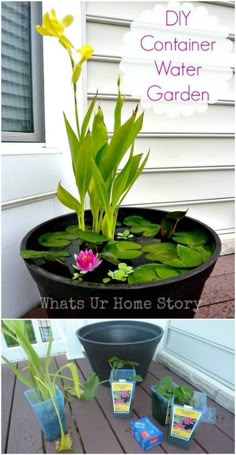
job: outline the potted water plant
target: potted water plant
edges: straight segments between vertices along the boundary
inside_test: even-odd
[[[132,409],[135,391],[135,387],[136,383],[143,380],[141,376],[136,374],[135,367],[139,365],[136,361],[123,360],[116,356],[114,356],[109,359],[109,365],[111,369],[109,381],[111,386],[111,391],[113,407],[113,415],[116,417],[130,417],[132,414]]]
[[[170,422],[171,404],[174,395],[175,399],[183,404],[190,404],[193,396],[193,391],[191,387],[186,385],[176,385],[173,381],[172,376],[165,376],[156,384],[151,387],[152,399],[152,415],[160,424],[165,425]]]
[[[72,446],[72,440],[67,430],[67,426],[64,405],[64,393],[73,395],[78,398],[90,399],[94,397],[99,381],[96,375],[93,372],[82,386],[80,382],[76,366],[73,362],[69,362],[62,366],[55,372],[50,372],[51,350],[53,337],[50,335],[46,357],[44,360],[40,359],[29,340],[25,321],[17,320],[4,320],[2,327],[2,333],[12,339],[21,346],[25,353],[28,361],[27,366],[22,371],[18,368],[4,356],[2,357],[20,381],[29,388],[24,393],[34,413],[47,440],[52,441],[56,441],[56,451],[70,450]],[[57,386],[57,379],[65,379],[68,383],[63,391]],[[66,376],[62,373],[66,369],[70,371],[71,377]]]
[[[80,119],[77,100],[77,85],[84,62],[90,58],[93,52],[92,46],[86,44],[77,50],[65,34],[65,30],[73,21],[73,16],[66,16],[61,22],[57,17],[55,11],[51,10],[43,16],[43,24],[35,27],[40,34],[56,38],[68,54],[72,70],[72,86],[74,97],[75,121],[73,126],[64,113],[65,126],[71,153],[72,166],[78,191],[78,198],[71,194],[59,183],[56,196],[72,213],[55,218],[39,225],[27,234],[21,244],[21,254],[31,275],[36,282],[40,293],[43,306],[47,309],[50,317],[92,317],[92,311],[102,309],[103,318],[115,315],[126,317],[132,310],[147,317],[153,316],[162,318],[193,317],[197,308],[204,284],[212,270],[220,252],[220,239],[212,229],[200,222],[186,216],[186,212],[173,212],[169,213],[159,210],[120,207],[131,188],[143,170],[148,160],[148,154],[135,154],[135,140],[142,129],[144,113],[138,114],[138,105],[127,120],[123,122],[122,113],[125,100],[120,91],[120,81],[118,77],[118,93],[114,108],[114,125],[112,135],[108,134],[101,105],[97,107],[97,95],[93,98],[83,119]],[[85,210],[85,200],[88,196],[90,210]],[[120,171],[121,161],[126,163]]]

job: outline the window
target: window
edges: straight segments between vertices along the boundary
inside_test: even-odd
[[[51,329],[50,322],[46,320],[38,320],[39,328],[43,344],[44,342],[48,342],[51,334]]]
[[[41,2],[17,2],[7,1],[2,3],[2,111],[2,140],[10,142],[42,142],[44,139],[44,132],[43,119],[44,115],[43,102],[43,87],[42,40],[35,30],[35,24],[41,23],[42,11],[42,7]]]

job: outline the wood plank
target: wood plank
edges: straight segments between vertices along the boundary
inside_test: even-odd
[[[3,364],[2,367],[1,395],[1,412],[2,416],[1,423],[1,428],[2,442],[1,440],[2,448],[2,453],[5,453],[6,449],[8,429],[10,424],[11,412],[11,407],[14,397],[14,390],[16,379],[16,377],[9,367],[5,364]]]
[[[235,302],[234,300],[230,300],[225,302],[202,306],[199,307],[194,317],[196,319],[211,319],[215,318],[220,319],[233,319],[235,316]]]
[[[76,399],[71,402],[72,412],[77,422],[83,446],[86,453],[123,453],[123,450],[116,437],[110,425],[98,403],[95,399],[90,401],[84,400],[80,400],[79,403]],[[82,384],[84,381],[80,369],[79,374],[81,382]],[[57,360],[60,365],[60,360],[57,356]]]
[[[17,453],[28,454],[43,453],[43,447],[42,434],[37,420],[28,402],[24,395],[24,391],[28,388],[17,379],[16,382],[14,399],[12,412],[7,453]],[[20,362],[19,365],[20,369],[24,368],[28,362]]]
[[[230,412],[208,397],[208,405],[216,407],[217,417],[217,421],[216,426],[234,441],[235,427],[235,416]],[[169,369],[162,364],[158,362],[152,362],[149,369],[150,372],[144,382],[144,386],[150,388],[151,385],[155,384],[155,380],[159,379],[167,375],[171,375],[175,383],[179,384],[192,385],[174,373]]]
[[[105,414],[107,419],[109,420],[110,424],[118,438],[126,454],[127,453],[142,453],[144,452],[131,435],[129,430],[129,426],[130,420],[139,418],[141,416],[137,414],[136,407],[136,393],[135,395],[134,408],[134,412],[133,416],[128,419],[124,418],[117,418],[113,416],[112,409],[112,401],[111,397],[110,388],[100,385],[97,391],[96,397]],[[86,378],[92,371],[91,367],[87,359],[82,359],[77,361],[81,370]],[[164,453],[163,449],[159,446],[157,446],[149,451],[151,453]],[[149,398],[149,405],[150,403],[150,396]]]
[[[200,307],[203,306],[215,303],[229,301],[234,299],[234,273],[230,274],[209,278],[206,283],[203,290],[200,300]]]
[[[235,259],[234,253],[230,255],[222,256],[218,259],[212,272],[210,277],[211,277],[228,274],[233,273],[234,273]]]
[[[83,453],[83,447],[81,443],[80,437],[74,423],[71,413],[70,407],[68,402],[65,402],[65,410],[68,432],[72,439],[72,446],[71,450],[67,450],[66,453]],[[55,372],[58,370],[59,366],[57,363],[57,358],[60,362],[60,366],[66,363],[69,363],[65,355],[55,357],[51,359],[50,370],[51,372]],[[56,443],[47,441],[44,436],[44,445],[47,453],[51,454],[52,453],[56,453]],[[60,389],[63,390],[64,386],[63,382],[59,378],[56,383]]]
[[[216,427],[217,426],[204,424],[202,423],[199,428],[196,434],[195,440],[201,443],[201,444],[205,449],[208,453],[215,453],[213,454],[219,453],[223,454],[230,453],[235,453],[234,446],[234,441],[233,441]]]

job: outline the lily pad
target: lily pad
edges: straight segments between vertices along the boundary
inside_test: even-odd
[[[176,211],[167,213],[162,219],[160,225],[161,223],[161,237],[164,238],[170,238],[174,233],[178,223],[186,214],[188,210],[184,211]]]
[[[50,233],[46,233],[40,236],[38,240],[38,243],[43,246],[48,247],[64,247],[69,245],[70,244],[70,240],[66,239],[63,235],[66,233],[62,232],[52,232]]]
[[[200,265],[204,262],[202,258],[199,253],[195,251],[191,248],[181,245],[177,245],[177,252],[178,258],[177,258],[168,259],[160,261],[167,265],[174,267],[181,268],[189,268],[196,267]]]
[[[116,256],[109,252],[104,252],[104,250],[101,254],[100,252],[99,255],[100,259],[106,260],[106,261],[115,265],[117,265],[119,262],[118,258]]]
[[[188,270],[179,269],[168,266],[164,264],[157,264],[156,267],[156,272],[158,276],[162,279],[166,279],[181,275],[182,274],[188,271]]]
[[[119,259],[134,259],[138,257],[142,254],[141,247],[141,245],[135,242],[129,241],[110,241],[110,242],[106,244],[102,252],[103,253],[110,253]]]
[[[92,243],[96,244],[98,243],[102,243],[108,241],[109,239],[101,234],[96,233],[91,231],[85,231],[78,229],[77,228],[76,234],[77,234],[79,239]]]
[[[158,224],[153,223],[140,216],[129,216],[124,219],[124,224],[130,227],[131,227],[131,232],[134,233],[141,233],[146,237],[154,237],[160,230],[160,225]]]
[[[21,257],[23,257],[25,259],[30,259],[49,258],[62,258],[70,256],[69,252],[65,250],[50,251],[46,251],[28,250],[25,250],[21,251]]]
[[[212,255],[214,250],[214,249],[213,245],[202,245],[198,246],[192,246],[191,248],[195,250],[202,258],[205,263]]]
[[[197,229],[192,231],[187,231],[175,232],[174,236],[171,238],[177,243],[178,243],[190,246],[195,245],[202,245],[208,242],[208,236],[204,231]]]
[[[148,264],[142,265],[137,267],[131,275],[129,275],[128,279],[128,283],[131,284],[139,284],[157,281],[161,279],[157,274],[156,272],[157,264],[153,263]]]
[[[177,249],[176,245],[171,243],[165,242],[167,243],[155,243],[153,242],[143,246],[142,251],[149,254],[145,255],[146,259],[150,260],[155,261],[163,262],[170,259],[178,258]]]
[[[161,264],[151,263],[152,264],[147,264],[139,266],[134,270],[133,274],[129,276],[128,281],[129,284],[139,284],[157,281],[170,278],[181,275],[184,271]]]

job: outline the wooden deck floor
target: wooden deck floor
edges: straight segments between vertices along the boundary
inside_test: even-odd
[[[234,302],[234,281],[235,277],[234,270],[234,255],[226,255],[219,258],[210,277],[206,282],[202,293],[199,307],[195,315],[195,318],[234,318],[235,311]],[[45,319],[48,318],[47,310],[41,308],[40,304],[30,311],[26,313],[23,317],[28,319],[41,318]]]
[[[73,448],[69,453],[91,453],[103,454],[128,453],[144,453],[132,437],[129,431],[129,419],[122,419],[114,418],[112,414],[110,390],[106,387],[100,386],[97,393],[97,398],[90,401],[73,399],[66,406],[66,411],[68,426],[73,439]],[[32,453],[55,453],[55,445],[46,441],[43,436],[27,401],[23,394],[25,386],[16,379],[7,366],[3,364],[2,377],[2,453]],[[150,453],[224,453],[235,453],[234,446],[234,415],[208,399],[209,405],[214,405],[217,410],[217,425],[211,425],[202,423],[189,450],[187,451],[168,444],[165,436],[162,444],[151,449]],[[151,417],[151,405],[150,386],[156,383],[156,381],[171,372],[159,363],[152,362],[147,376],[144,382],[136,388],[134,404],[134,419],[145,415]],[[75,362],[78,368],[81,380],[85,379],[91,371],[90,365],[86,359],[80,359]],[[52,358],[52,365],[54,369],[66,361],[65,355]],[[175,375],[171,373],[176,383],[187,383]],[[166,433],[166,429],[158,424],[161,429]],[[21,362],[18,366],[23,367],[25,363]]]

